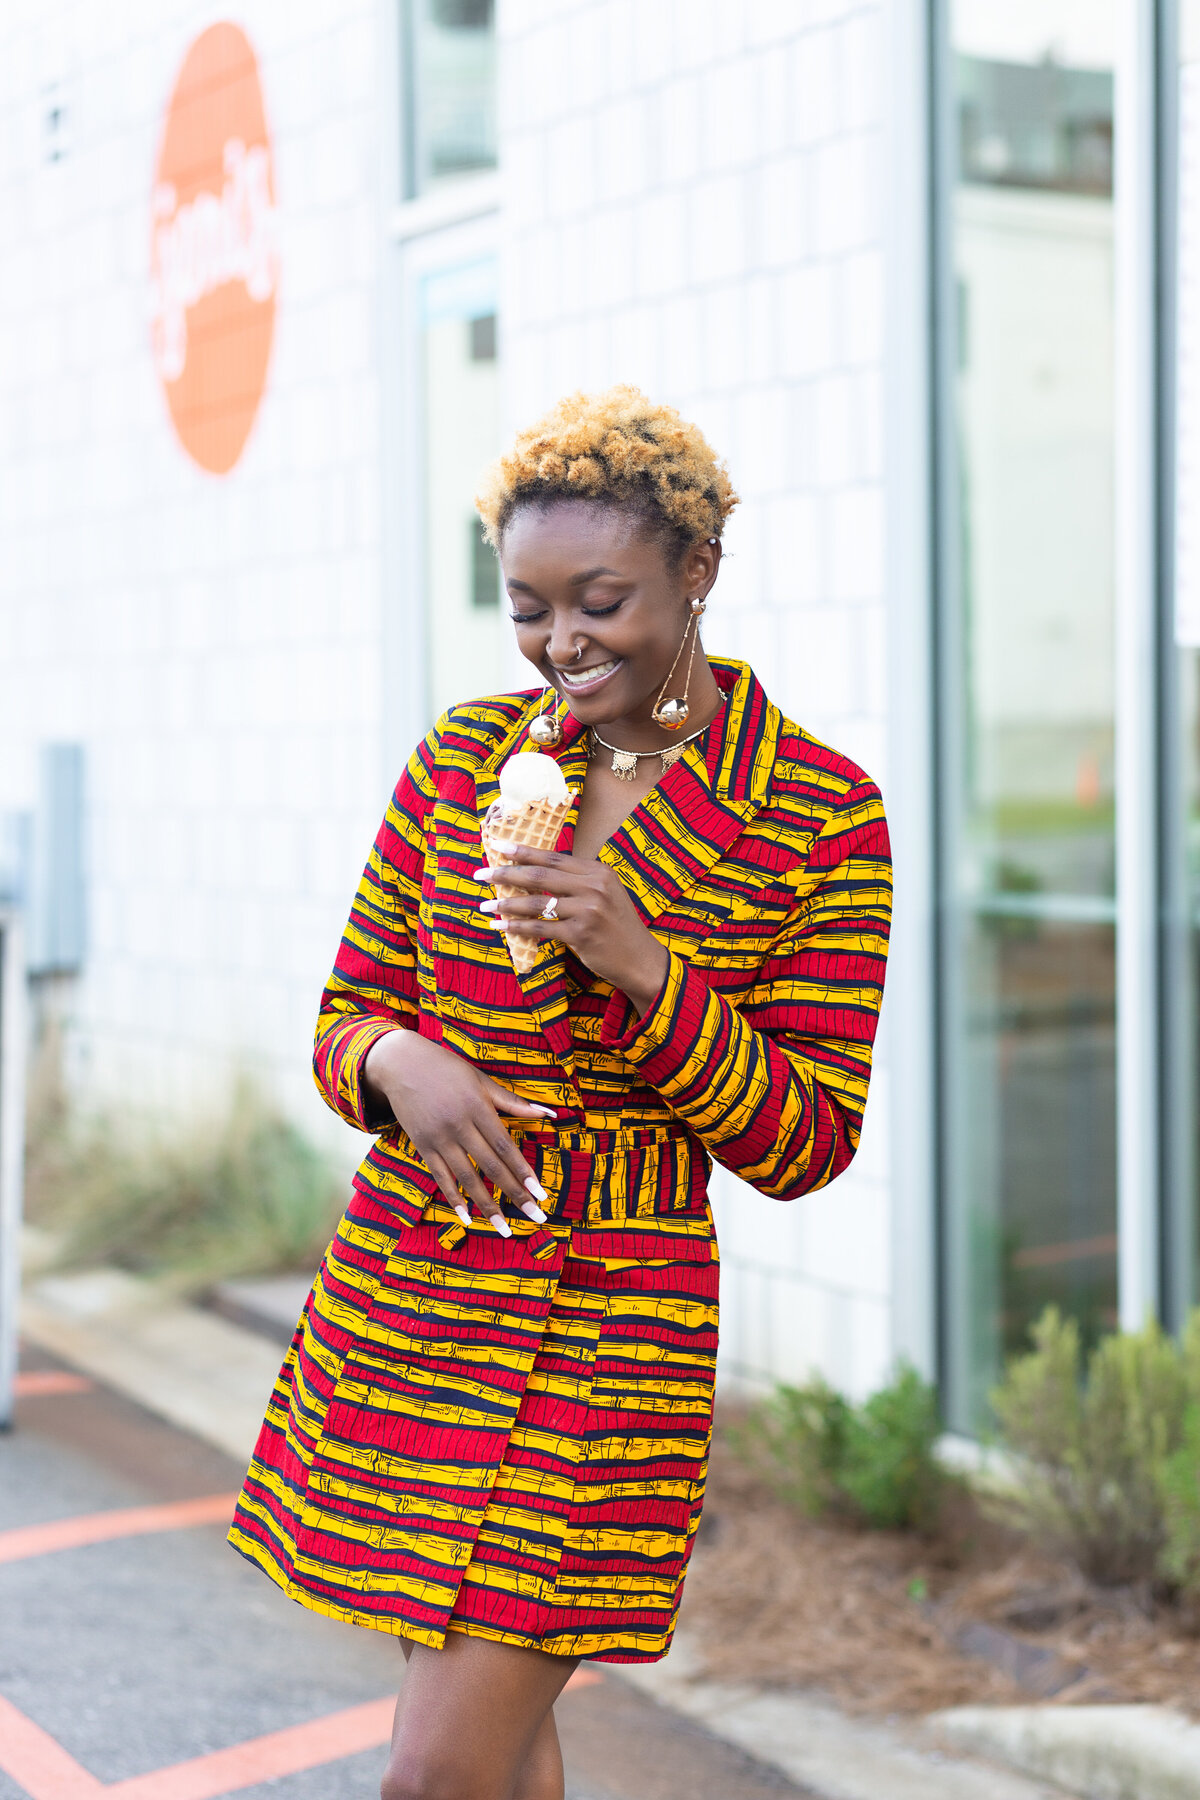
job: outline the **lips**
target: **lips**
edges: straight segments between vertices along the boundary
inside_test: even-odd
[[[609,678],[621,665],[621,659],[617,658],[569,672],[559,669],[556,673],[566,689],[575,693],[587,692]]]

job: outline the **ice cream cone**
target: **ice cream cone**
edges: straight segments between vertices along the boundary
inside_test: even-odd
[[[484,817],[482,835],[485,854],[491,867],[501,867],[511,863],[513,858],[496,853],[496,842],[515,844],[538,850],[554,849],[574,798],[569,793],[565,801],[539,800],[521,806],[509,806],[502,800],[494,801]],[[505,939],[517,973],[527,973],[534,967],[544,948],[543,941],[506,932]],[[501,898],[518,896],[526,891],[497,881],[493,890]]]

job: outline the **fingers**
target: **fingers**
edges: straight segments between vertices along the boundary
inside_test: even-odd
[[[581,882],[587,879],[568,858],[557,858],[557,864],[519,866],[515,864],[481,868],[473,873],[473,879],[480,883],[500,884],[529,891],[552,892],[563,895],[577,891]]]
[[[463,1201],[464,1194],[502,1237],[511,1236],[511,1229],[491,1189],[498,1189],[536,1223],[545,1223],[546,1215],[539,1203],[549,1197],[497,1117],[492,1128],[472,1121],[463,1122],[456,1140],[444,1143],[438,1151],[424,1152],[424,1159],[438,1186],[462,1221],[469,1224],[470,1213]],[[530,1106],[488,1080],[487,1087],[496,1087],[499,1097],[514,1105]],[[550,1109],[529,1107],[535,1115],[547,1115]]]
[[[515,918],[534,918],[543,916],[548,897],[544,890],[535,894],[523,895],[509,895],[481,902],[479,910],[494,921],[500,918],[507,920]]]
[[[488,1099],[500,1113],[521,1118],[557,1118],[556,1112],[549,1107],[529,1101],[517,1095],[490,1076],[481,1076]]]
[[[464,1223],[469,1223],[470,1214],[463,1202],[463,1195],[473,1202],[480,1213],[502,1237],[511,1237],[511,1229],[500,1207],[488,1190],[470,1158],[459,1145],[448,1145],[441,1156],[426,1157],[426,1162],[441,1190]]]
[[[512,859],[503,865],[505,871],[514,871],[524,868],[552,869],[557,868],[578,868],[578,860],[572,856],[553,851],[536,849],[523,845],[495,843],[496,852]],[[499,878],[500,871],[493,869],[484,869],[475,872],[473,878],[477,881],[493,880]]]
[[[537,1202],[547,1199],[545,1191],[504,1130],[498,1125],[493,1133],[474,1128],[464,1145],[472,1161],[490,1184],[504,1193],[529,1217],[540,1223],[547,1217]]]

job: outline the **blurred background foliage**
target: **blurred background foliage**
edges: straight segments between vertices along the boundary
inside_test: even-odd
[[[52,1046],[39,1060],[30,1109],[27,1161],[27,1212],[31,1223],[51,1233],[58,1267],[76,1268],[107,1264],[166,1279],[182,1293],[198,1293],[224,1278],[316,1269],[342,1209],[344,1183],[323,1156],[246,1074],[237,1078],[224,1104],[190,1125],[162,1124],[122,1108],[121,1113],[83,1112],[72,1105]]]

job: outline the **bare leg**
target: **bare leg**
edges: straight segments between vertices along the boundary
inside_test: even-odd
[[[382,1800],[563,1800],[563,1771],[551,1709],[578,1660],[449,1632],[442,1650],[404,1643],[409,1672],[397,1706],[391,1752],[381,1787]]]

